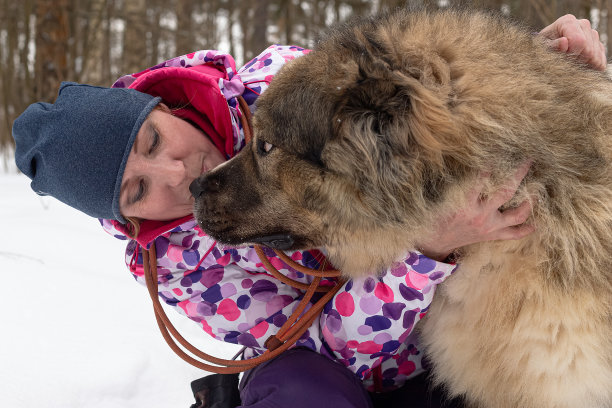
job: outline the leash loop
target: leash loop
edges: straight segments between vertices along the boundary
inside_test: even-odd
[[[326,287],[324,296],[303,313],[320,283],[320,277],[315,277],[296,309],[275,335],[269,337],[265,343],[266,351],[259,356],[245,360],[230,360],[218,358],[203,352],[187,341],[178,331],[170,321],[162,307],[158,294],[157,267],[155,243],[147,250],[143,249],[143,263],[145,279],[148,291],[153,304],[156,320],[161,333],[170,348],[183,360],[200,369],[219,374],[228,374],[237,373],[248,370],[279,355],[293,345],[313,323],[325,306],[343,285],[345,280],[341,279],[332,287]],[[205,362],[195,359],[178,346],[177,342],[191,353]],[[255,246],[258,255],[263,252],[260,247]],[[272,270],[281,273],[272,266]]]

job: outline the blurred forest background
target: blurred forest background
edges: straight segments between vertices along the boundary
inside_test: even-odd
[[[606,46],[612,32],[612,18],[608,19],[608,10],[612,11],[612,0],[379,0],[375,1],[353,0],[206,0],[0,0],[0,169],[12,156],[13,145],[11,130],[13,120],[33,101],[54,101],[60,81],[65,80],[109,86],[121,75],[138,71],[175,56],[201,49],[219,49],[233,54],[239,67],[272,43],[293,44],[308,47],[323,28],[336,21],[343,20],[355,14],[368,14],[413,3],[442,8],[458,4],[473,7],[497,10],[525,21],[535,29],[542,28],[566,13],[589,19]]]

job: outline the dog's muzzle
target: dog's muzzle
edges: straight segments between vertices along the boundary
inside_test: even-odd
[[[206,187],[202,185],[205,184],[205,180],[203,184],[198,177],[190,184],[189,189],[190,192],[192,196],[196,199],[198,199],[204,191]]]
[[[207,193],[211,196],[220,191],[220,184],[219,177],[203,175],[195,180],[189,185],[190,194],[197,200],[209,201],[205,198]],[[295,240],[291,234],[283,232],[250,238],[241,238],[246,242],[263,245],[272,248],[282,250],[287,250],[293,247]],[[207,220],[206,224],[208,228],[200,224],[205,230],[213,236],[215,235],[211,228],[210,219],[206,215],[206,205],[205,203],[199,212],[201,217],[198,221]],[[197,214],[196,219],[198,218]]]

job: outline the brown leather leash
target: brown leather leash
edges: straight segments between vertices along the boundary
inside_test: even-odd
[[[252,115],[247,103],[241,95],[236,98],[238,100],[238,104],[239,110],[241,114],[240,118],[242,125],[244,137],[247,144],[249,143],[252,137],[253,130],[252,125]]]
[[[222,359],[205,353],[187,341],[172,324],[163,309],[158,296],[157,263],[155,244],[148,250],[143,250],[143,263],[146,285],[153,304],[156,320],[161,333],[167,343],[174,352],[185,361],[200,369],[220,374],[238,373],[252,368],[279,355],[296,343],[312,324],[319,315],[325,306],[345,283],[345,279],[340,278],[340,272],[335,270],[317,271],[295,264],[300,267],[300,272],[315,276],[297,307],[292,314],[275,335],[270,336],[265,342],[266,350],[262,355],[246,360],[232,360]],[[284,276],[283,282],[299,289],[303,288],[305,284],[286,277],[279,272],[270,262],[260,247],[256,246],[256,251],[268,271],[275,276]],[[322,273],[328,277],[339,277],[338,282],[333,286],[319,286]],[[304,313],[316,291],[326,293]],[[191,356],[178,346],[177,342],[196,357],[202,360],[199,360]]]
[[[255,246],[255,250],[266,270],[280,281],[295,288],[305,292],[297,307],[275,335],[270,336],[264,343],[267,350],[259,356],[244,360],[231,360],[218,358],[203,352],[191,344],[181,335],[168,318],[159,300],[158,291],[157,260],[154,242],[148,250],[142,249],[143,265],[146,284],[152,302],[157,323],[161,333],[167,343],[176,354],[185,361],[200,369],[219,374],[229,374],[242,372],[252,368],[279,355],[297,342],[320,314],[324,307],[334,296],[346,281],[338,270],[323,270],[326,262],[322,263],[321,270],[311,269],[297,263],[281,251],[274,250],[275,254],[287,265],[300,272],[315,277],[310,285],[289,278],[278,271],[272,264],[260,246]],[[240,117],[247,144],[252,136],[251,115],[247,103],[242,97],[237,97],[242,115]],[[335,286],[320,286],[320,282],[323,277],[338,278]],[[325,293],[316,303],[311,304],[312,297],[317,292]],[[179,346],[177,342],[193,355],[189,355]]]

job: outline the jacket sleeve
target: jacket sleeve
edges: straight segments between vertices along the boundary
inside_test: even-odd
[[[355,279],[347,282],[326,307],[320,318],[321,333],[325,341],[344,364],[362,378],[368,375],[371,368],[394,356],[402,344],[407,340],[418,321],[425,315],[432,300],[436,286],[450,276],[457,265],[436,262],[416,252],[410,252],[402,262],[397,262],[380,276]]]

